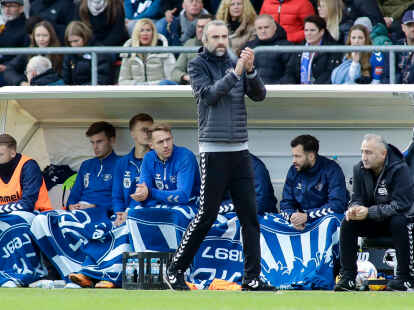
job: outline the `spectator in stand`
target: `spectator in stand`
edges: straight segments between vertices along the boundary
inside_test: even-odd
[[[405,84],[414,84],[414,52],[403,52],[397,53],[396,83]],[[405,35],[405,39],[400,40],[397,44],[410,46],[414,45],[414,10],[410,10],[405,13],[402,19],[402,29]]]
[[[287,33],[287,37],[288,41],[295,43],[299,43],[304,40],[304,21],[306,17],[310,16],[315,14],[315,10],[309,0],[264,0],[263,5],[260,12],[260,15],[265,14],[271,15],[277,23],[283,27]]]
[[[361,84],[380,84],[384,73],[384,58],[381,52],[352,52],[346,54],[342,63],[332,71],[332,75],[331,78],[332,84],[352,84],[356,83]],[[373,45],[369,35],[369,30],[364,25],[358,24],[352,27],[349,33],[347,40],[346,45],[358,46],[365,45]]]
[[[255,24],[256,34],[257,36],[254,40],[247,42],[246,46],[252,49],[259,46],[265,46],[288,45],[292,44],[287,39],[285,30],[275,22],[272,16],[265,14],[256,17]],[[283,76],[286,70],[286,66],[289,61],[290,55],[289,53],[285,53],[267,52],[265,53],[261,52],[258,57],[255,57],[254,64],[260,76],[265,84],[280,84],[280,80]]]
[[[84,54],[66,54],[64,57],[62,73],[63,79],[66,85],[91,85],[91,56],[88,52]],[[79,47],[88,46],[93,36],[92,31],[85,23],[78,21],[73,21],[68,26],[65,33],[65,45],[72,47]],[[110,55],[106,54],[98,54],[98,85],[108,85],[113,83],[112,66],[112,59]]]
[[[63,42],[65,30],[68,24],[74,19],[75,11],[75,6],[72,0],[35,0],[31,2],[30,11],[30,17],[38,16],[45,20],[49,21],[53,26],[58,36],[60,41]]]
[[[293,54],[290,58],[285,75],[281,80],[281,84],[331,84],[331,74],[333,69],[338,66],[341,62],[342,55],[337,53],[302,52],[298,54]],[[305,19],[304,29],[305,37],[305,45],[309,46],[330,45],[336,45],[337,43],[332,37],[326,27],[326,23],[324,19],[318,16],[310,16]]]
[[[180,13],[178,17],[173,16],[177,9],[167,10],[165,14],[165,18],[160,19],[156,24],[157,31],[166,37],[170,46],[179,46],[185,43],[189,39],[194,37],[195,35],[196,18],[202,14],[209,14],[203,7],[203,0],[183,0],[182,6],[183,8]]]
[[[218,9],[221,2],[221,0],[205,0],[204,2],[204,6],[210,13],[214,15],[216,14]],[[263,0],[250,0],[251,3],[254,8],[256,13],[259,14],[261,8],[263,3]]]
[[[249,0],[222,0],[216,15],[217,20],[221,20],[225,22],[229,30],[229,36],[230,46],[234,53],[238,56],[240,55],[241,49],[247,42],[255,38],[255,31],[254,22],[256,17],[256,13]]]
[[[52,64],[50,60],[46,57],[40,56],[33,56],[29,61],[26,68],[25,72],[27,77],[28,85],[33,86],[53,86],[64,85],[64,83],[60,76],[53,70]]]
[[[27,47],[30,43],[29,37],[26,33],[25,24],[26,20],[25,16],[23,12],[24,11],[23,0],[1,0],[1,8],[5,24],[0,25],[0,48],[13,47]],[[8,64],[15,56],[11,55],[0,55],[0,86],[5,86],[4,73]]]
[[[41,48],[50,47],[61,47],[60,43],[52,24],[47,21],[41,21],[34,26],[31,36],[31,47],[37,47]],[[5,72],[5,80],[8,85],[28,85],[25,72],[28,61],[33,56],[20,54],[15,57],[12,61],[10,61]],[[50,54],[44,57],[49,58],[52,64],[53,69],[57,74],[61,74],[62,68],[62,55]]]
[[[386,24],[385,23],[383,16],[376,0],[343,0],[346,9],[345,12],[348,18],[352,19],[354,21],[359,17],[364,17],[364,16],[368,17],[371,21],[374,26],[378,23]]]
[[[377,0],[378,5],[379,5],[384,17],[385,22],[391,38],[394,43],[400,40],[404,39],[404,33],[401,26],[401,20],[405,12],[409,11],[414,9],[414,0]]]
[[[346,42],[346,37],[349,30],[353,24],[353,20],[347,19],[344,13],[344,6],[342,0],[318,0],[318,15],[326,21],[328,30],[332,36],[338,43],[343,44]]]
[[[91,27],[93,35],[92,39],[89,44],[92,46],[122,46],[129,37],[125,25],[125,17],[122,0],[81,0],[79,8],[75,12],[80,15],[76,19],[85,23]]]
[[[143,53],[139,54],[135,53],[130,54],[121,54],[122,61],[119,78],[119,85],[160,85],[177,84],[171,81],[171,72],[175,64],[175,58],[173,54],[165,52],[167,53]],[[133,47],[160,46],[167,47],[168,45],[167,39],[162,35],[157,33],[156,27],[150,19],[145,18],[139,20],[136,24],[131,38],[125,43],[124,47]]]
[[[172,76],[172,81],[173,81],[179,84],[186,85],[190,83],[188,71],[188,63],[198,55],[195,53],[182,53],[178,58],[173,69],[171,74]],[[196,27],[196,37],[188,40],[184,45],[185,47],[198,46],[202,47],[202,36],[205,25],[212,20],[213,20],[213,16],[209,14],[201,15],[197,18]]]
[[[114,212],[116,215],[115,225],[118,226],[122,224],[126,221],[127,213],[130,207],[131,206],[136,204],[134,200],[131,197],[135,192],[140,180],[141,167],[144,157],[150,150],[148,132],[154,122],[152,117],[149,114],[141,113],[132,117],[129,122],[129,128],[131,136],[134,142],[134,146],[130,153],[120,158],[114,170],[114,177],[112,191],[112,199]]]
[[[138,20],[142,18],[148,18],[153,20],[157,20],[162,17],[164,12],[163,9],[163,2],[169,0],[124,0],[125,16],[125,21],[129,34],[131,35],[135,25]]]

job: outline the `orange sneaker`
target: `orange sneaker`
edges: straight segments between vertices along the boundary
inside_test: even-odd
[[[95,284],[95,288],[115,288],[115,284],[113,282],[107,281],[99,281],[99,282]]]
[[[79,273],[72,273],[70,274],[69,275],[69,279],[74,283],[75,283],[84,288],[89,288],[93,287],[93,284],[90,278],[87,276],[83,274]]]

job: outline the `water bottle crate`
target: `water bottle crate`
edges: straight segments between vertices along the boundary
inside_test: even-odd
[[[173,253],[163,252],[125,252],[123,255],[122,287],[125,289],[142,289],[155,290],[166,289],[169,287],[163,282],[163,277],[168,263]]]

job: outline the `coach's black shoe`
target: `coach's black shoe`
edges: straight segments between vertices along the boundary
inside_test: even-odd
[[[403,278],[397,278],[387,282],[387,286],[386,290],[391,291],[401,291],[414,290],[414,280],[411,278],[401,279]]]
[[[253,278],[255,279],[247,280],[243,280],[242,285],[242,291],[277,291],[277,288],[267,283],[267,282],[260,278]]]
[[[167,268],[166,272],[164,275],[164,280],[165,282],[171,290],[190,290],[190,289],[187,285],[184,279],[184,273],[181,269],[176,271],[169,268]]]
[[[350,278],[345,276],[344,276],[339,279],[334,288],[334,291],[355,291],[356,289],[355,279]]]

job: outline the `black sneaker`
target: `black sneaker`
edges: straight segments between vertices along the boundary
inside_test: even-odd
[[[277,291],[277,288],[271,285],[265,281],[260,278],[254,278],[256,279],[247,280],[243,280],[242,285],[242,291]]]
[[[413,290],[414,288],[414,280],[412,279],[405,279],[405,280],[398,278],[397,278],[387,282],[387,290],[390,291],[402,291]]]
[[[184,272],[180,270],[175,271],[170,269],[171,268],[167,268],[166,272],[164,275],[164,281],[168,286],[171,290],[190,290],[186,283],[184,279]]]
[[[341,277],[339,281],[336,284],[334,288],[334,291],[352,291],[356,290],[356,288],[355,279],[350,278],[346,277]]]

